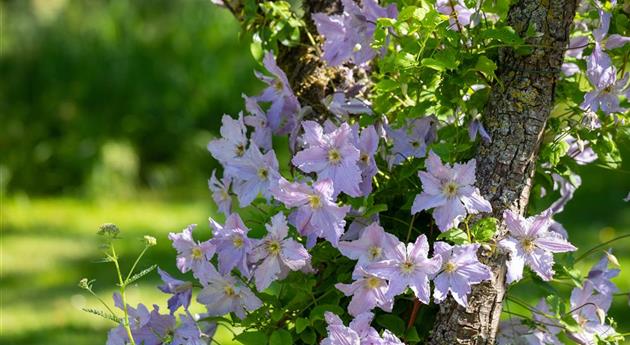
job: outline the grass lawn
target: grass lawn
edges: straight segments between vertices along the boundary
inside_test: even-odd
[[[176,273],[173,250],[166,236],[171,231],[179,231],[190,223],[199,223],[199,232],[208,231],[208,217],[214,212],[210,198],[189,202],[167,201],[149,198],[133,201],[98,202],[68,198],[30,199],[23,197],[11,197],[4,200],[1,210],[2,222],[2,266],[0,287],[2,310],[0,343],[6,345],[105,344],[107,331],[113,323],[81,311],[82,307],[99,307],[97,301],[78,288],[76,284],[83,277],[96,279],[95,289],[102,298],[109,301],[114,290],[115,277],[112,268],[95,262],[99,258],[98,239],[94,232],[101,223],[112,222],[120,226],[124,239],[117,244],[124,264],[127,268],[143,246],[139,241],[143,235],[152,235],[158,239],[158,243],[141,262],[140,269],[155,263],[172,273]],[[594,245],[620,235],[630,233],[630,208],[620,200],[630,188],[626,173],[607,173],[606,178],[597,177],[601,169],[584,172],[584,184],[578,191],[574,200],[558,218],[569,231],[572,242],[580,248],[578,255]],[[159,281],[157,274],[152,273],[130,288],[129,298],[132,304],[139,302],[156,303],[165,308],[166,296],[155,288]],[[611,244],[622,266],[622,274],[614,280],[622,292],[630,292],[630,239]],[[610,313],[618,322],[620,332],[630,332],[630,311],[627,296],[616,297]],[[534,304],[545,292],[527,280],[511,288],[514,293]],[[217,339],[221,344],[231,344],[231,333],[220,327]],[[581,264],[584,273],[600,256],[595,254]],[[509,305],[511,312],[523,312],[515,305]]]

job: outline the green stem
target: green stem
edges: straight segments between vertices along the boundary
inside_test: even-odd
[[[134,271],[138,263],[145,253],[149,247],[150,246],[145,246],[145,247],[136,259],[129,272],[125,280],[125,285],[126,285]]]
[[[410,239],[411,233],[412,228],[413,230],[413,226],[415,219],[416,214],[413,214],[412,217],[411,221],[410,221],[408,230],[406,239],[406,243],[408,243]]]
[[[600,244],[592,248],[583,254],[576,258],[575,263],[576,263],[591,254],[598,249],[604,247],[610,243],[611,243],[624,238],[630,237],[630,234],[626,234],[617,237],[613,239]]]
[[[116,269],[119,282],[120,291],[122,304],[123,304],[124,319],[123,326],[125,329],[129,338],[131,345],[136,345],[135,341],[132,334],[130,326],[125,292],[125,288],[126,286],[123,280],[117,256],[113,244],[110,244],[111,249],[112,253],[112,258]]]

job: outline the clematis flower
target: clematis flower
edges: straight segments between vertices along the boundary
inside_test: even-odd
[[[546,281],[551,280],[554,273],[553,268],[553,253],[559,253],[573,251],[578,249],[556,233],[548,230],[551,223],[551,212],[549,211],[526,219],[521,215],[510,210],[504,212],[504,220],[509,232],[508,237],[500,241],[499,245],[509,251],[510,257],[507,263],[507,284],[520,280],[522,278],[524,265],[528,266],[540,277]]]
[[[277,182],[280,177],[278,170],[278,162],[274,151],[272,150],[263,155],[260,151],[256,144],[252,144],[242,158],[236,160],[226,168],[226,175],[234,176],[235,182],[233,188],[239,199],[240,206],[243,207],[250,205],[255,198],[261,193],[268,201],[271,196],[270,190]]]
[[[593,31],[593,35],[595,39],[598,44],[602,44],[607,50],[613,49],[624,46],[625,44],[630,43],[630,37],[623,36],[616,34],[611,35],[607,38],[610,25],[610,21],[612,17],[612,13],[610,12],[604,11],[601,5],[599,10],[598,8],[598,13],[600,17],[600,23],[598,28]]]
[[[318,237],[323,237],[331,243],[334,247],[338,246],[340,236],[343,234],[345,225],[345,217],[350,208],[349,206],[338,206],[333,200],[333,185],[332,180],[326,179],[315,182],[312,187],[302,183],[291,183],[284,179],[281,179],[276,187],[271,190],[273,197],[283,203],[288,207],[297,207],[297,209],[290,214],[289,219],[290,223],[294,225],[302,235],[307,236],[307,248],[311,248],[315,243]]]
[[[427,171],[420,171],[418,175],[422,183],[423,192],[416,196],[411,210],[413,214],[429,209],[434,208],[433,215],[439,230],[443,232],[458,225],[467,214],[475,214],[481,212],[491,212],[492,208],[489,202],[481,196],[478,188],[474,187],[475,178],[476,161],[473,159],[464,164],[457,163],[453,166],[443,164],[438,156],[432,150],[425,162]]]
[[[233,311],[238,318],[242,319],[246,316],[246,312],[256,310],[262,305],[262,301],[252,293],[250,289],[231,276],[222,276],[218,274],[211,274],[200,280],[204,288],[198,293],[197,301],[205,306],[209,316],[223,316]]]
[[[320,342],[321,345],[369,345],[373,344],[384,345],[405,345],[390,332],[386,330],[383,334],[383,338],[381,338],[376,330],[370,326],[374,314],[367,312],[356,316],[354,320],[346,327],[341,319],[337,315],[327,311],[324,315],[327,323],[328,336]]]
[[[378,213],[376,213],[367,218],[360,215],[363,213],[354,210],[350,210],[350,216],[354,216],[352,221],[348,227],[347,231],[343,234],[340,240],[347,241],[353,241],[359,239],[365,229],[374,222],[379,223],[379,217]]]
[[[460,0],[437,0],[436,4],[436,8],[439,13],[449,16],[449,29],[457,31],[466,26],[470,25],[471,21],[471,16],[476,12],[472,9],[467,8],[464,2]]]
[[[574,194],[577,189],[581,184],[581,178],[578,174],[573,174],[567,179],[556,173],[552,173],[551,175],[554,183],[552,188],[555,190],[559,190],[560,194],[560,199],[556,200],[549,208],[553,214],[557,214],[563,211],[566,204],[572,199]]]
[[[627,109],[620,107],[619,96],[624,95],[629,98],[630,91],[624,88],[629,79],[630,73],[626,73],[621,80],[617,80],[617,71],[608,55],[603,52],[600,44],[597,41],[592,53],[587,59],[587,76],[592,85],[596,88],[585,95],[584,100],[580,107],[585,110],[590,110],[594,112],[600,109],[607,114],[624,112]]]
[[[266,115],[257,102],[256,98],[244,96],[246,110],[252,115],[244,116],[244,123],[249,126],[254,128],[254,131],[251,136],[251,140],[262,149],[265,151],[271,150],[272,146],[272,130],[270,126]]]
[[[445,300],[449,291],[457,303],[464,307],[468,307],[467,296],[471,291],[471,286],[492,278],[489,267],[479,262],[477,255],[479,244],[459,245],[452,246],[445,242],[439,241],[434,243],[434,254],[441,256],[442,266],[440,271],[433,280],[435,284],[434,297],[436,303],[440,303]]]
[[[183,274],[191,270],[192,270],[195,277],[199,277],[200,274],[209,270],[214,270],[214,268],[209,261],[214,256],[216,248],[210,241],[200,242],[195,241],[192,237],[192,233],[197,224],[190,225],[180,233],[169,233],[169,238],[172,242],[173,247],[177,250],[178,254],[177,259],[177,267]]]
[[[219,161],[224,166],[228,166],[233,163],[235,159],[242,157],[246,153],[247,145],[246,129],[243,120],[242,113],[239,113],[238,119],[234,119],[228,115],[223,115],[222,120],[222,125],[220,129],[221,138],[210,141],[207,147],[213,157]]]
[[[302,245],[288,236],[288,227],[286,219],[283,213],[280,212],[271,218],[271,224],[265,224],[268,234],[263,239],[258,241],[249,258],[250,263],[258,263],[254,275],[257,290],[262,291],[268,287],[274,280],[283,279],[287,275],[289,271],[296,271],[305,267],[310,260],[310,255]]]
[[[269,86],[259,96],[255,97],[256,101],[261,102],[271,102],[271,106],[267,112],[267,119],[269,128],[276,134],[289,134],[296,126],[296,116],[300,111],[300,104],[291,87],[286,75],[283,70],[279,68],[272,53],[267,51],[263,59],[263,65],[274,77],[268,77],[256,71],[256,76]]]
[[[363,128],[359,136],[358,124],[357,126],[353,126],[353,137],[354,145],[359,149],[360,153],[358,163],[359,168],[361,171],[361,181],[359,185],[362,195],[366,196],[370,194],[372,190],[372,180],[378,171],[374,157],[378,149],[379,137],[373,125]]]
[[[174,295],[168,300],[168,307],[172,315],[181,306],[187,311],[190,304],[192,293],[192,288],[193,286],[191,282],[183,281],[174,278],[158,267],[158,272],[164,284],[157,287],[163,292]]]
[[[574,159],[578,165],[586,165],[591,163],[596,160],[597,160],[598,156],[593,150],[590,145],[588,140],[581,140],[577,139],[570,135],[568,135],[565,140],[566,143],[570,145],[566,155]]]
[[[323,57],[330,66],[337,66],[349,60],[356,65],[361,65],[367,63],[380,53],[371,48],[377,20],[382,17],[397,18],[397,10],[395,4],[390,4],[387,9],[380,7],[375,0],[363,0],[363,7],[359,7],[353,0],[342,0],[343,8],[343,14],[329,16],[323,13],[315,13],[312,17],[320,35],[324,36],[325,40],[323,47],[324,52]]]
[[[404,292],[407,287],[411,288],[417,298],[425,304],[429,304],[430,295],[429,288],[429,277],[437,273],[441,267],[442,261],[441,256],[435,256],[429,259],[428,254],[429,246],[426,236],[423,234],[416,239],[415,243],[408,243],[407,246],[400,242],[396,245],[394,252],[390,258],[369,265],[365,270],[388,281],[390,285],[386,294],[386,298],[392,298]]]
[[[399,242],[398,238],[391,234],[386,232],[378,223],[372,223],[363,230],[359,239],[352,241],[344,241],[340,242],[338,248],[342,255],[354,260],[358,260],[357,267],[366,267],[371,263],[377,262],[383,260],[392,256]]]
[[[219,211],[223,213],[227,216],[231,213],[231,207],[232,199],[229,193],[229,189],[232,182],[232,178],[228,176],[224,176],[220,181],[216,178],[215,173],[216,170],[213,170],[210,180],[208,182],[209,189],[212,191],[212,195],[213,199],[217,205]]]
[[[608,269],[608,266],[611,260],[612,254],[610,248],[595,266],[593,266],[589,272],[587,279],[592,283],[593,289],[599,293],[612,299],[612,295],[619,290],[615,284],[610,280],[619,275],[620,271],[619,269]]]
[[[207,345],[209,341],[216,331],[217,324],[213,322],[198,322],[189,315],[181,314],[180,319],[181,323],[174,331],[172,342],[168,345]]]
[[[354,276],[355,281],[350,284],[345,284],[339,283],[334,286],[347,296],[353,296],[348,306],[348,311],[350,315],[356,316],[369,311],[378,306],[384,311],[391,312],[393,305],[393,298],[386,298],[385,293],[387,292],[388,286],[385,280],[367,272],[363,268],[359,267]]]
[[[250,277],[250,272],[247,263],[247,256],[250,252],[253,245],[252,240],[247,237],[248,229],[245,225],[240,217],[237,213],[233,213],[226,219],[224,227],[211,218],[209,219],[212,227],[215,229],[214,236],[210,241],[215,245],[218,258],[219,268],[219,272],[224,275],[229,274],[233,268],[237,268],[245,277]]]
[[[591,281],[586,280],[581,288],[574,288],[570,296],[571,315],[578,324],[579,331],[566,334],[578,343],[588,345],[598,343],[597,339],[604,339],[616,333],[613,327],[605,323],[605,317],[612,301],[612,295],[609,296],[597,293]]]
[[[359,186],[361,182],[361,172],[358,166],[360,152],[352,143],[352,130],[348,124],[344,123],[338,128],[324,133],[324,128],[314,121],[304,121],[302,125],[305,131],[303,138],[308,147],[298,153],[292,158],[292,163],[301,170],[307,173],[316,172],[319,179],[329,179],[333,182],[334,190],[333,197],[342,192],[355,197],[362,195]]]
[[[437,118],[432,115],[426,117],[415,119],[408,122],[406,126],[396,129],[387,128],[387,134],[393,141],[393,146],[391,150],[391,155],[388,161],[389,167],[400,164],[412,157],[421,158],[425,156],[427,146],[433,142],[437,136]]]
[[[471,121],[470,121],[468,129],[469,135],[471,141],[475,141],[476,137],[479,135],[484,142],[489,143],[492,141],[490,136],[481,122],[479,118],[475,118]]]
[[[353,97],[347,98],[344,92],[336,92],[326,97],[322,100],[322,104],[324,104],[330,112],[341,118],[346,118],[350,114],[363,114],[372,115],[372,111],[368,102]]]
[[[175,329],[175,317],[171,315],[163,315],[159,313],[159,307],[154,304],[153,309],[150,313],[148,308],[141,303],[135,308],[127,304],[126,308],[129,318],[129,325],[133,339],[137,344],[150,345],[161,345],[165,337]],[[108,333],[107,345],[125,345],[131,342],[125,328],[120,324]],[[122,310],[126,309],[124,308],[120,294],[114,293],[114,303],[116,307]]]

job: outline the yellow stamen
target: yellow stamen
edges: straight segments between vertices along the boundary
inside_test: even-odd
[[[330,163],[335,164],[339,163],[341,160],[341,156],[340,152],[336,149],[333,148],[328,151],[328,159]]]

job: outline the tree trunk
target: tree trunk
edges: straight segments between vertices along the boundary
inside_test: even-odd
[[[492,143],[480,145],[477,155],[477,180],[481,192],[492,204],[494,216],[501,219],[504,210],[509,209],[523,214],[527,205],[531,188],[531,180],[535,169],[537,156],[546,122],[554,104],[554,93],[578,0],[518,0],[509,10],[508,23],[523,38],[530,27],[539,33],[536,37],[527,39],[527,43],[535,45],[530,55],[518,56],[512,49],[506,48],[500,51],[497,76],[501,83],[495,84],[485,111],[484,122],[492,137]],[[494,344],[506,289],[505,282],[505,264],[506,254],[497,251],[481,253],[481,260],[492,268],[493,279],[473,287],[468,308],[461,307],[451,297],[440,306],[429,344]],[[505,229],[501,229],[496,237],[504,236]]]

